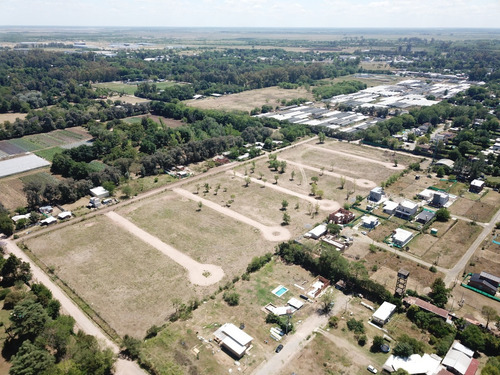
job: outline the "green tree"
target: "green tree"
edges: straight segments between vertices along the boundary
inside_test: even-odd
[[[342,228],[340,225],[334,223],[330,223],[328,224],[327,225],[327,229],[330,234],[337,235],[341,232]]]
[[[459,334],[461,342],[466,346],[471,349],[477,351],[484,351],[485,347],[485,340],[484,335],[480,328],[474,324],[470,324]]]
[[[285,173],[286,168],[287,164],[287,162],[285,161],[281,161],[279,164],[280,171],[279,171],[281,174]]]
[[[486,329],[487,329],[490,322],[495,320],[498,318],[498,314],[496,310],[492,307],[486,305],[482,307],[481,313],[486,320]]]
[[[392,353],[396,356],[400,357],[407,358],[413,354],[414,354],[413,348],[410,343],[404,342],[399,342],[394,348]]]
[[[274,175],[275,183],[276,184],[278,184],[279,176],[280,175]]]
[[[345,186],[346,182],[346,177],[342,176],[341,175],[340,182],[340,189],[343,190]]]
[[[325,141],[325,137],[326,138],[325,134],[322,132],[321,131],[318,135],[319,141],[322,145]]]
[[[129,358],[133,360],[137,359],[139,357],[142,344],[142,341],[128,335],[125,335],[122,341],[122,345],[121,346],[122,348],[121,353]]]
[[[37,342],[42,344],[46,347],[50,348],[52,353],[53,353],[58,361],[67,355],[67,349],[70,339],[73,334],[74,320],[71,316],[63,315],[54,320],[49,320],[46,325],[42,334],[37,338]]]
[[[445,306],[448,300],[449,293],[450,291],[446,287],[444,282],[441,278],[437,278],[433,283],[431,286],[431,291],[429,295],[433,301],[436,306],[441,307],[441,308]]]
[[[109,181],[105,181],[102,183],[102,187],[108,191],[110,195],[113,195],[116,188],[116,186],[113,182]]]
[[[355,332],[353,333],[362,334],[365,332],[365,328],[362,320],[359,320],[359,321],[354,318],[352,318],[348,321],[347,322],[347,326],[349,330]]]
[[[282,225],[289,225],[291,220],[290,216],[286,211],[285,213],[284,211],[282,220]]]
[[[334,304],[334,294],[329,290],[325,291],[320,298],[321,305],[322,307],[322,311],[326,314],[330,312]]]
[[[245,180],[245,187],[248,187],[251,181],[251,178],[250,177],[246,177]]]
[[[287,208],[289,204],[287,200],[283,200],[282,202],[282,206],[281,210],[285,211]]]
[[[129,185],[124,185],[121,189],[122,193],[124,194],[126,198],[130,198],[132,194],[132,187]]]
[[[291,179],[289,180],[293,181],[295,176],[295,172],[296,174],[295,170],[292,170],[291,175]]]
[[[27,299],[20,302],[15,306],[13,311],[9,318],[12,323],[8,330],[18,337],[24,337],[33,338],[42,332],[49,318],[47,313],[41,304],[30,299]]]
[[[378,336],[378,335],[373,338],[373,340],[372,345],[370,349],[370,351],[374,352],[378,352],[381,350],[381,346],[384,344],[384,340],[382,336]]]
[[[436,211],[436,220],[443,222],[445,222],[449,220],[451,216],[449,210],[443,207]]]
[[[12,359],[12,366],[9,371],[9,375],[39,375],[51,367],[55,361],[54,357],[45,350],[41,349],[34,345],[29,341],[24,341],[19,350]]]
[[[71,353],[69,353],[80,370],[85,374],[102,375],[110,375],[115,359],[112,351],[109,349],[102,351],[95,337],[89,335],[85,335],[81,330],[76,335],[76,344],[71,349]]]

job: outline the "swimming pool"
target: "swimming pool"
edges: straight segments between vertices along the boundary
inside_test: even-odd
[[[285,287],[281,285],[278,286],[271,292],[279,297],[280,297],[288,291],[289,290]]]

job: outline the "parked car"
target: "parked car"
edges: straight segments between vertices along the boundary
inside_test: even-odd
[[[378,370],[374,367],[371,365],[370,364],[367,368],[367,370],[374,374],[377,374]]]
[[[275,350],[276,353],[278,353],[283,349],[283,345],[281,344],[279,344]]]

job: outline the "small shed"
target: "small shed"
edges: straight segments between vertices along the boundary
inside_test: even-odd
[[[396,309],[395,305],[388,302],[383,302],[383,303],[375,312],[372,316],[372,320],[373,322],[382,326],[387,323],[392,315]]]
[[[90,192],[93,197],[96,197],[101,199],[109,196],[109,191],[108,191],[104,188],[101,186],[100,186],[90,189]]]
[[[40,213],[45,214],[49,214],[53,212],[53,207],[51,206],[43,206],[39,208]]]

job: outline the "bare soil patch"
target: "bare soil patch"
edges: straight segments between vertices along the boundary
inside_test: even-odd
[[[185,102],[187,105],[203,109],[234,110],[238,110],[248,112],[257,107],[261,107],[266,104],[275,107],[280,105],[282,99],[291,100],[289,99],[304,98],[309,100],[313,100],[313,95],[303,88],[293,89],[282,89],[278,87],[269,87],[267,88],[252,90],[234,94],[226,95],[217,98],[213,97],[209,97],[197,100],[189,100]]]
[[[176,297],[186,301],[208,290],[200,287],[185,287],[188,283],[185,270],[163,254],[124,230],[116,226],[103,215],[27,240],[26,244],[31,251],[61,279],[83,299],[113,328],[121,335],[127,334],[142,338],[146,330],[153,324],[162,325],[174,309],[172,302]]]

